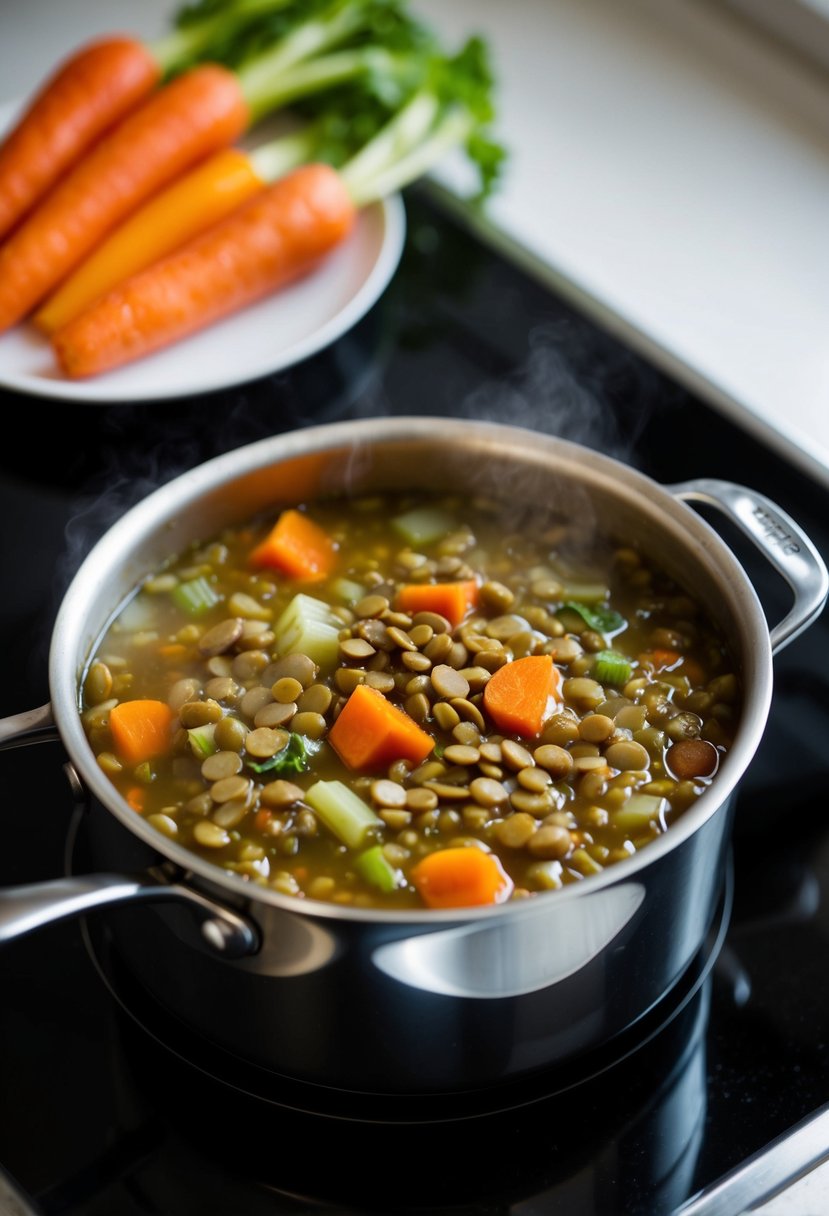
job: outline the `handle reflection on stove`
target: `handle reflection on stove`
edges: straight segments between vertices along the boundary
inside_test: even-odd
[[[717,479],[696,479],[666,487],[675,497],[685,501],[702,503],[719,509],[750,539],[788,583],[794,594],[794,604],[788,614],[770,633],[771,651],[776,654],[811,624],[821,612],[829,594],[829,573],[819,552],[797,523],[783,510],[759,492],[731,482]]]
[[[256,952],[259,947],[258,933],[250,921],[230,909],[219,905],[189,887],[157,878],[149,872],[135,876],[104,873],[4,888],[0,892],[0,945],[53,923],[113,905],[141,902],[174,901],[184,903],[198,917],[203,938],[212,949],[226,958],[240,958]]]

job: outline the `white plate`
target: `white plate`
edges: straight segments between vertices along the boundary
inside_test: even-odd
[[[286,368],[324,349],[359,321],[373,305],[388,284],[401,258],[405,235],[405,213],[401,197],[397,195],[363,209],[351,237],[307,277],[267,299],[188,338],[121,369],[82,381],[70,381],[58,370],[48,341],[26,322],[0,336],[0,387],[43,397],[69,399],[90,405],[184,397],[246,383]],[[0,107],[0,134],[5,129],[19,105]]]

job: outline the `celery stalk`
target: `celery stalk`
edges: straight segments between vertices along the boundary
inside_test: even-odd
[[[215,722],[188,729],[188,739],[192,750],[197,759],[202,760],[213,754],[218,750],[214,739]]]
[[[331,584],[331,593],[345,605],[350,606],[356,603],[367,594],[365,587],[354,581],[341,577]]]
[[[339,634],[344,624],[324,602],[299,592],[289,603],[274,626],[275,642],[279,656],[294,653],[306,654],[322,669],[329,669],[337,663]]]
[[[618,652],[610,650],[603,650],[596,653],[593,660],[593,676],[599,683],[619,686],[624,685],[630,680],[632,673],[632,667],[630,661],[623,655]]]
[[[399,887],[405,885],[405,878],[400,870],[392,866],[384,854],[382,845],[377,844],[359,854],[355,861],[355,867],[366,882],[384,893],[390,893]]]
[[[349,848],[359,848],[373,828],[382,827],[382,821],[366,803],[342,782],[335,780],[319,780],[306,791],[304,800],[314,810],[325,825]]]
[[[416,546],[431,543],[449,534],[456,526],[455,521],[447,512],[438,508],[423,507],[406,512],[392,519],[391,523],[395,530],[410,544]]]
[[[207,580],[203,576],[179,583],[172,591],[170,596],[179,609],[191,616],[199,616],[218,603],[220,598]]]
[[[668,808],[668,801],[660,796],[645,794],[633,794],[622,807],[611,813],[612,823],[628,833],[635,833],[645,830],[653,824],[659,824],[663,829],[665,825],[664,815]]]

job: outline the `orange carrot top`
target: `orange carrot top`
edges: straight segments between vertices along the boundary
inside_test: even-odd
[[[276,523],[266,537],[249,554],[249,563],[256,567],[266,566],[276,569],[293,578],[309,581],[325,578],[335,567],[337,552],[335,543],[325,531],[305,514],[295,509],[291,508],[282,512]]]
[[[379,691],[362,683],[354,689],[329,732],[328,741],[349,768],[359,770],[378,770],[399,759],[406,759],[419,764],[433,750],[434,741],[414,720]]]
[[[484,689],[484,706],[499,730],[533,738],[541,732],[544,724],[555,710],[561,677],[550,655],[533,655],[514,660],[498,669],[490,678]]]

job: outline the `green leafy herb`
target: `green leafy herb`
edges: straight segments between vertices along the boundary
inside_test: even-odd
[[[279,776],[286,774],[296,774],[308,771],[311,757],[320,747],[320,743],[292,731],[288,741],[283,749],[268,759],[260,763],[246,760],[248,767],[258,773],[269,772]]]
[[[605,607],[593,607],[573,601],[569,601],[562,605],[562,608],[577,614],[585,623],[588,627],[603,634],[616,634],[626,626],[625,618],[615,610]]]

